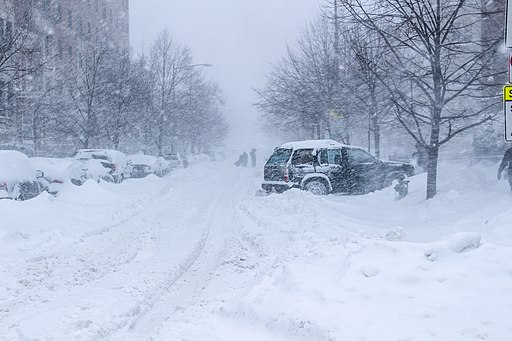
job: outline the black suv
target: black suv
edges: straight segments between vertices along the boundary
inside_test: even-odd
[[[384,161],[377,159],[361,148],[342,144],[332,140],[312,140],[287,143],[277,148],[267,162],[264,169],[264,181],[261,188],[268,192],[275,191],[279,193],[293,187],[302,189],[317,194],[327,194],[333,192],[356,194],[362,194],[381,189],[391,185],[393,181],[403,176],[414,176],[414,168],[411,164]]]

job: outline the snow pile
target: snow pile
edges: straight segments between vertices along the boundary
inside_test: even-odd
[[[34,181],[36,180],[36,172],[29,162],[29,158],[25,155],[19,152],[15,151],[10,151],[0,150],[0,182],[6,182],[10,184],[19,181],[27,180]]]
[[[59,181],[63,181],[67,180],[66,169],[73,163],[73,159],[65,158],[66,159],[52,158],[35,157],[29,159],[32,165],[36,170],[40,170],[44,172],[44,177],[50,181],[58,180]]]
[[[262,176],[251,169],[240,169],[218,163],[202,163],[186,169],[178,169],[171,177],[132,179],[119,184],[89,181],[79,188],[66,183],[59,197],[44,196],[25,202],[0,201],[0,339],[150,340],[383,340],[512,340],[512,263],[511,196],[506,185],[491,178],[495,166],[442,165],[440,171],[440,193],[434,200],[425,201],[424,174],[411,178],[409,197],[396,201],[392,188],[363,196],[318,196],[293,189],[281,195],[254,196]]]
[[[512,200],[507,187],[491,178],[492,167],[461,165],[442,166],[439,196],[429,202],[424,200],[425,174],[412,178],[410,196],[397,202],[391,189],[359,197],[338,196],[318,197],[296,190],[277,195],[248,199],[240,205],[244,229],[243,241],[236,258],[218,270],[213,286],[230,287],[234,294],[208,291],[208,300],[175,316],[158,328],[159,338],[206,340],[237,340],[245,338],[283,340],[512,340],[512,325],[508,322],[512,309],[512,212],[509,208]],[[251,285],[237,291],[237,280]],[[241,271],[241,264],[250,264],[251,270]]]

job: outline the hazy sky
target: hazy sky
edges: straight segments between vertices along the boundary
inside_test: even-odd
[[[308,21],[315,19],[319,12],[319,6],[322,0],[131,0],[131,43],[136,53],[143,45],[148,49],[151,42],[160,31],[167,28],[177,40],[191,48],[195,63],[209,63],[214,65],[206,71],[211,79],[218,81],[226,99],[227,118],[231,121],[232,131],[227,143],[230,147],[239,142],[241,148],[246,149],[264,143],[255,128],[258,114],[252,105],[257,99],[252,89],[262,87],[264,83],[264,75],[270,68],[270,63],[276,62],[284,55],[287,43],[293,44]]]

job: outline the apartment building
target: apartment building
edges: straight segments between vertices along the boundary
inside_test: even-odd
[[[487,73],[489,75],[488,84],[496,86],[490,89],[499,93],[502,85],[506,84],[507,58],[506,54],[501,52],[501,46],[496,47],[494,44],[496,40],[501,40],[504,38],[505,24],[505,8],[507,1],[505,0],[496,0],[492,1],[486,0],[482,0],[481,5],[482,10],[481,31],[483,50],[493,54],[497,48],[499,50],[494,56],[488,68]]]
[[[33,50],[29,55],[17,54],[18,62],[26,58],[27,62],[34,63],[34,57],[45,64],[44,72],[47,76],[58,68],[80,60],[87,50],[93,47],[102,45],[120,53],[129,53],[129,0],[0,0],[0,38],[22,30],[28,33],[24,43],[26,50]]]
[[[24,45],[9,62],[17,69],[36,69],[36,73],[31,71],[29,77],[12,77],[12,72],[0,72],[0,127],[3,120],[16,129],[19,141],[23,140],[23,127],[26,123],[24,104],[29,103],[31,98],[40,98],[49,88],[63,90],[65,77],[74,66],[79,65],[89,50],[100,47],[108,47],[110,51],[121,54],[129,54],[129,0],[0,0],[0,49],[5,48],[1,53],[14,50],[12,46],[2,45],[11,36],[20,37],[16,45]]]
[[[25,13],[29,12],[31,17],[31,29],[33,38],[40,49],[45,51],[45,57],[50,59],[50,66],[53,59],[55,66],[64,65],[75,60],[80,60],[80,56],[93,46],[106,45],[110,48],[121,53],[129,53],[129,0],[12,0],[18,3],[23,3],[15,13],[15,21],[23,22]]]

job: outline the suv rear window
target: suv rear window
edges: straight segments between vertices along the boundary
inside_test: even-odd
[[[280,149],[276,149],[270,158],[267,163],[269,164],[282,165],[287,163],[292,153],[292,149],[288,149],[278,148]]]
[[[312,165],[316,159],[316,156],[313,155],[313,149],[298,149],[300,150],[296,150],[292,158],[292,164],[295,165],[303,165],[310,164]]]

